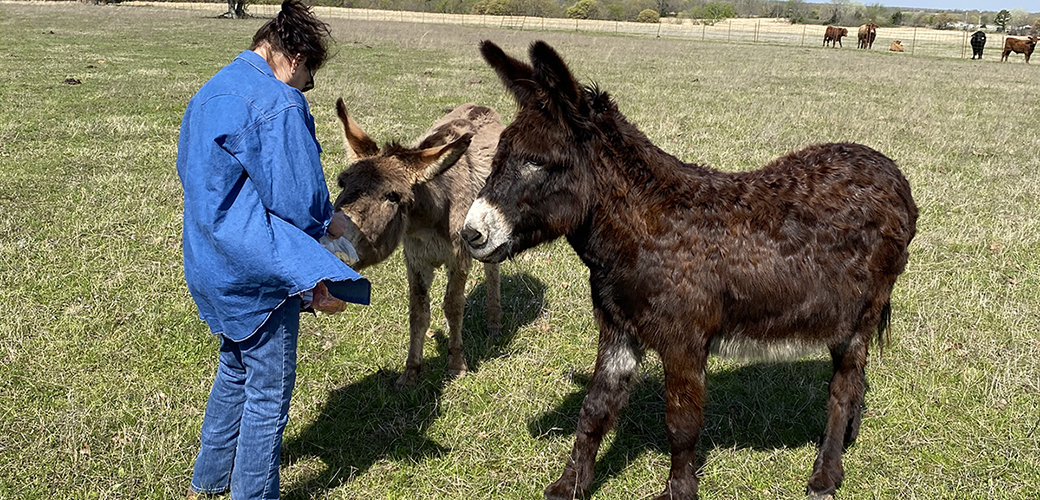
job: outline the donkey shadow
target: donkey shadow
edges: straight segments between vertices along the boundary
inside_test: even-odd
[[[325,465],[323,471],[289,485],[284,496],[287,500],[308,499],[352,481],[382,459],[420,461],[441,456],[449,452],[448,448],[427,437],[427,430],[439,416],[444,388],[452,379],[446,375],[448,342],[443,330],[433,336],[437,346],[437,356],[423,359],[423,370],[415,387],[398,389],[395,384],[400,373],[382,370],[333,391],[318,417],[299,434],[283,444],[283,459],[287,465],[312,457],[318,457]],[[526,273],[501,277],[502,317],[502,333],[494,337],[487,336],[483,311],[486,289],[483,283],[473,288],[467,297],[463,328],[467,335],[464,342],[465,355],[471,372],[478,371],[483,361],[498,356],[522,327],[533,322],[545,307],[545,285],[538,279]]]
[[[705,410],[705,421],[697,444],[696,458],[698,466],[703,465],[712,449],[741,449],[770,450],[799,447],[817,441],[825,427],[828,385],[833,369],[830,359],[809,359],[791,362],[760,363],[709,369],[707,376],[708,395]],[[650,450],[668,456],[669,448],[664,422],[666,413],[665,390],[661,374],[647,375],[633,387],[628,405],[619,413],[613,441],[598,456],[592,484],[585,497],[593,497],[607,480],[620,474],[635,458]],[[581,388],[568,396],[554,409],[530,421],[528,425],[529,434],[544,439],[551,439],[575,433],[578,416],[590,379],[590,375],[576,374],[572,381]],[[562,473],[567,457],[560,457],[558,473]]]

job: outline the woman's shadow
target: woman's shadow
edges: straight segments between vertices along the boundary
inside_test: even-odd
[[[383,459],[419,461],[443,455],[450,450],[426,436],[429,426],[439,417],[441,399],[445,386],[452,380],[446,375],[447,341],[443,331],[435,333],[438,356],[423,360],[424,366],[419,381],[414,388],[397,389],[395,382],[400,374],[382,370],[332,392],[318,417],[297,436],[289,439],[283,444],[283,459],[290,465],[311,456],[324,462],[324,471],[289,485],[284,498],[290,500],[312,498],[317,494],[351,482],[356,475],[363,474],[376,462]],[[477,371],[485,360],[495,357],[510,343],[520,328],[534,321],[545,307],[545,285],[535,277],[524,273],[501,277],[502,335],[487,338],[483,308],[486,292],[483,282],[475,287],[468,296],[464,320],[464,348],[469,371]]]
[[[697,447],[697,466],[703,465],[712,449],[741,449],[770,450],[799,447],[814,442],[823,431],[826,420],[826,404],[832,365],[829,359],[811,359],[792,362],[748,364],[709,370],[707,377],[708,399],[705,408],[705,420]],[[647,376],[633,387],[629,402],[619,415],[613,440],[607,449],[602,450],[596,462],[593,482],[585,497],[593,496],[607,480],[619,474],[637,457],[649,450],[668,455],[669,449],[664,422],[666,413],[665,392],[662,378],[659,374]],[[576,374],[572,380],[579,388],[567,397],[555,408],[528,422],[529,434],[542,439],[553,439],[575,433],[578,415],[590,380],[590,375]],[[567,457],[560,456],[558,473],[562,473]]]

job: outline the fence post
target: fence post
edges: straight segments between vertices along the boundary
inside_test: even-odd
[[[727,22],[728,26],[727,31],[727,41],[731,41],[731,32],[732,22],[730,18]]]
[[[661,23],[659,19],[658,26],[657,38],[660,38],[661,28],[662,23]]]
[[[705,37],[706,31],[706,23],[703,23],[703,20],[702,22],[702,41],[706,39]]]
[[[961,58],[963,59],[965,56],[965,48],[967,40],[967,30],[963,30],[962,41],[962,49]]]
[[[916,39],[917,29],[915,26],[913,37],[911,49],[911,55],[913,55],[915,50],[916,44]]]
[[[760,26],[760,21],[761,20],[757,21],[754,33],[753,43],[757,43]]]
[[[802,37],[800,45],[803,46],[804,46],[804,42],[806,31],[807,26],[805,25],[803,25],[803,30]]]

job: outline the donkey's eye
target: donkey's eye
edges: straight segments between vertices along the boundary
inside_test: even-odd
[[[540,171],[544,168],[543,165],[537,163],[532,161],[527,161],[521,165],[520,169],[520,174],[523,176],[528,176],[536,173]]]
[[[400,194],[396,192],[391,191],[385,195],[385,199],[390,202],[396,204],[400,203],[401,199]]]

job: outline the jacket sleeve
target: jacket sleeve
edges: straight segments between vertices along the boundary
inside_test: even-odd
[[[268,213],[290,223],[316,239],[324,235],[333,214],[326,183],[319,156],[320,150],[308,120],[309,116],[303,108],[290,106],[268,119],[260,121],[252,130],[244,134],[230,152],[239,160],[256,189],[264,206]]]

